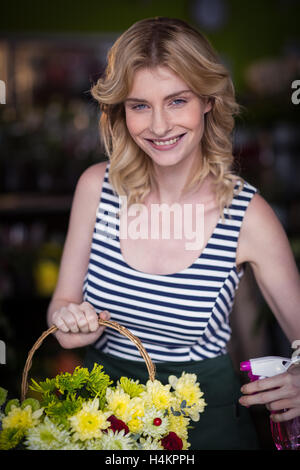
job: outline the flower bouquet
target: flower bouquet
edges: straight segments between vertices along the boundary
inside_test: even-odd
[[[61,450],[185,450],[189,448],[188,431],[191,421],[198,421],[206,405],[196,375],[183,372],[180,377],[169,376],[169,383],[165,385],[155,379],[153,364],[139,340],[123,327],[110,321],[98,320],[102,323],[119,330],[134,341],[146,361],[150,378],[145,385],[127,377],[121,377],[115,385],[104,371],[102,365],[95,364],[91,371],[83,367],[76,367],[73,373],[62,373],[53,378],[38,383],[32,378],[30,388],[39,398],[26,398],[28,366],[23,375],[21,403],[18,399],[7,400],[7,391],[0,387],[0,449]],[[31,357],[39,345],[38,341],[28,357],[26,365],[31,364]],[[54,332],[54,326],[45,333]]]

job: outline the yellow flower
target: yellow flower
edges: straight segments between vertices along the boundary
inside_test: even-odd
[[[126,422],[126,419],[128,415],[128,408],[130,401],[130,396],[121,389],[112,390],[111,388],[108,388],[106,392],[107,407],[117,418],[122,420]]]
[[[84,441],[88,439],[97,438],[101,437],[102,433],[102,430],[106,429],[110,426],[110,422],[106,419],[112,414],[109,412],[102,412],[99,408],[99,400],[100,399],[96,398],[92,401],[83,403],[82,408],[79,412],[69,418],[70,423],[72,428],[75,432],[73,436],[74,439]]]
[[[183,445],[182,450],[188,450],[191,445],[187,440],[188,439],[182,439]]]
[[[199,421],[199,413],[203,412],[206,405],[205,399],[201,398],[203,395],[198,382],[196,382],[197,378],[196,374],[190,374],[183,372],[180,378],[173,376],[169,376],[169,382],[175,390],[175,394],[180,403],[182,403],[182,401],[186,401],[186,406],[192,408],[184,408],[184,411],[188,413],[191,418],[195,421]]]
[[[135,433],[137,433],[141,431],[143,427],[143,424],[141,419],[144,415],[145,413],[145,409],[144,402],[141,397],[136,397],[132,399],[131,398],[127,411],[128,411],[128,415],[126,421],[126,423],[129,428],[130,432]]]
[[[168,409],[173,403],[174,399],[170,390],[171,385],[162,385],[160,381],[156,380],[152,381],[148,380],[146,387],[146,391],[142,393],[141,397],[145,400],[148,407],[154,405],[156,409],[160,410],[161,409]]]
[[[169,431],[175,432],[182,440],[184,439],[188,440],[188,432],[187,427],[190,423],[190,419],[189,418],[182,415],[178,416],[174,416],[171,411],[169,414],[169,420],[170,424],[169,427]]]
[[[32,427],[39,422],[39,418],[43,412],[43,407],[33,412],[30,404],[23,409],[14,405],[12,405],[11,409],[8,414],[8,415],[3,418],[2,425],[3,429],[12,428],[22,429],[24,430]]]

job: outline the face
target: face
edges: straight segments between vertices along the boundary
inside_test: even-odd
[[[200,144],[204,129],[204,116],[211,108],[211,104],[198,97],[180,77],[167,67],[158,67],[151,69],[145,68],[138,70],[135,74],[132,88],[125,102],[126,125],[131,136],[136,143],[152,160],[154,164],[161,166],[175,165],[185,161],[192,161],[201,158],[201,151]]]

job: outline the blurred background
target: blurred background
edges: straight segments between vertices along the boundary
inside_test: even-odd
[[[300,95],[295,87],[300,77],[300,2],[296,0],[253,0],[249,2],[233,0],[88,0],[28,0],[1,3],[0,11],[0,338],[6,345],[6,364],[0,364],[1,385],[8,388],[12,397],[19,396],[22,372],[29,349],[46,328],[46,310],[56,283],[74,189],[79,175],[92,164],[106,159],[100,143],[98,129],[99,111],[88,90],[105,69],[107,51],[117,37],[135,21],[152,16],[169,16],[184,19],[203,32],[212,43],[231,72],[235,84],[238,101],[244,106],[244,113],[237,119],[234,140],[237,169],[242,176],[259,189],[278,215],[286,230],[298,264],[300,260],[300,135],[299,131]],[[248,267],[238,294],[232,318],[232,327],[235,333],[229,349],[237,369],[240,361],[265,355],[291,356],[292,351],[289,343],[259,292],[251,271]],[[62,371],[71,371],[81,362],[82,350],[62,351],[52,336],[48,338],[37,352],[30,374],[40,380]],[[252,410],[263,449],[274,449],[269,430],[267,411],[262,407]]]

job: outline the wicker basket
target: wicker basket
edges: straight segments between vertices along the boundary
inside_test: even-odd
[[[144,360],[146,364],[150,380],[153,381],[155,380],[155,367],[150,357],[145,349],[142,344],[139,338],[135,336],[127,329],[124,326],[120,325],[116,322],[108,320],[103,320],[99,318],[99,325],[109,327],[118,331],[123,335],[130,339],[135,346],[136,346]],[[42,334],[32,347],[28,355],[23,372],[22,378],[21,393],[21,398],[22,402],[25,399],[28,388],[28,373],[31,367],[32,363],[32,359],[35,352],[40,346],[46,337],[59,329],[55,326],[52,326]]]

